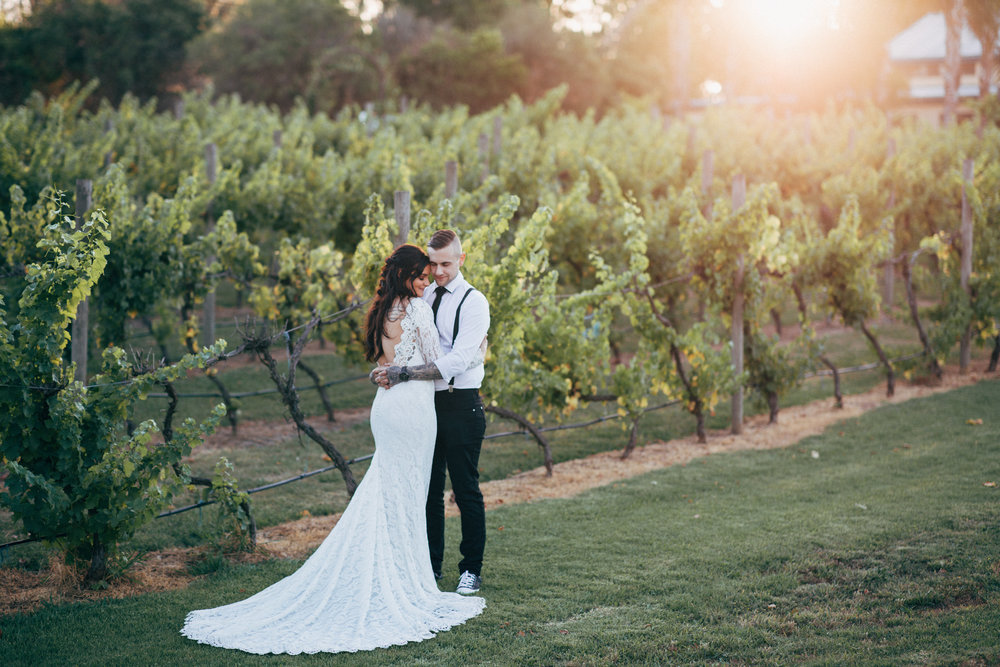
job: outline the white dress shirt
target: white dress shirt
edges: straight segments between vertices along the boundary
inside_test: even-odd
[[[436,316],[436,320],[443,356],[434,361],[444,379],[435,380],[435,391],[448,389],[450,380],[454,377],[454,389],[475,389],[481,386],[485,373],[482,363],[469,369],[469,365],[479,353],[480,345],[487,334],[490,323],[489,307],[485,296],[477,290],[472,291],[461,306],[459,334],[452,345],[456,309],[470,287],[460,272],[445,287],[447,292],[442,295]],[[423,297],[431,306],[436,295],[436,284],[425,289]]]

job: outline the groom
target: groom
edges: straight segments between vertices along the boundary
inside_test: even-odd
[[[428,242],[429,267],[436,284],[435,290],[425,290],[424,297],[431,305],[444,355],[432,363],[414,367],[393,366],[373,373],[373,380],[386,387],[408,380],[435,380],[435,408],[437,419],[437,434],[426,511],[430,559],[436,578],[440,579],[444,552],[444,491],[446,470],[450,477],[456,502],[460,511],[462,528],[460,576],[457,592],[465,595],[477,593],[480,589],[482,562],[486,536],[484,502],[479,486],[478,462],[485,429],[485,416],[479,390],[485,373],[482,364],[469,368],[487,334],[490,322],[489,306],[485,297],[466,282],[460,271],[466,257],[459,238],[453,230],[438,230]]]

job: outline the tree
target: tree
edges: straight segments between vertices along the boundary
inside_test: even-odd
[[[495,24],[509,7],[526,2],[531,0],[395,0],[398,4],[413,9],[417,14],[441,23],[447,22],[460,29],[469,30],[484,26]]]
[[[1000,0],[965,0],[968,22],[970,28],[980,42],[982,51],[981,55],[979,77],[979,86],[980,98],[984,98],[990,95],[990,84],[996,76],[995,68],[996,54],[998,47],[998,33],[1000,33]]]
[[[474,112],[483,111],[499,104],[522,86],[528,73],[520,56],[505,53],[502,37],[498,30],[482,28],[468,34],[441,27],[434,37],[416,53],[401,60],[397,66],[397,76],[401,89],[410,96],[429,103],[435,107],[464,104]]]
[[[540,6],[525,4],[509,9],[499,24],[507,53],[519,55],[527,69],[521,88],[517,91],[522,98],[529,101],[537,100],[550,90],[564,84],[568,84],[568,90],[561,107],[581,114],[592,108],[602,111],[611,105],[616,96],[609,65],[600,52],[595,38],[567,30],[556,30],[551,12]]]
[[[360,20],[351,14],[337,0],[250,0],[238,8],[230,19],[223,22],[192,45],[192,56],[201,71],[212,79],[219,93],[237,93],[248,99],[277,105],[286,110],[293,106],[297,98],[303,98],[312,110],[328,111],[384,94],[385,74],[381,63],[362,34]]]
[[[965,21],[965,11],[964,0],[951,0],[945,10],[946,40],[945,45],[944,76],[944,95],[943,124],[948,125],[955,121],[958,102],[958,90],[961,66],[961,55],[960,50],[961,34]]]
[[[96,95],[118,102],[128,91],[143,99],[161,95],[179,76],[187,43],[198,34],[204,15],[202,4],[197,0],[124,0],[119,3],[53,0],[41,5],[20,27],[4,30],[0,46],[11,58],[0,59],[0,80],[4,81],[2,103],[20,102],[31,88],[41,88],[50,94],[59,93],[74,81],[100,80]]]

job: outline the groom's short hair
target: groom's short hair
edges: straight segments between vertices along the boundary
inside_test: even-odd
[[[443,229],[435,232],[428,243],[428,247],[437,250],[443,249],[453,244],[457,245],[458,254],[461,254],[462,250],[461,243],[458,236],[453,230],[447,229]]]

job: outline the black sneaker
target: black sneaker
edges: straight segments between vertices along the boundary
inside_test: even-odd
[[[478,575],[474,574],[470,571],[466,571],[461,574],[456,592],[463,595],[471,595],[479,592],[482,582],[482,578]]]

